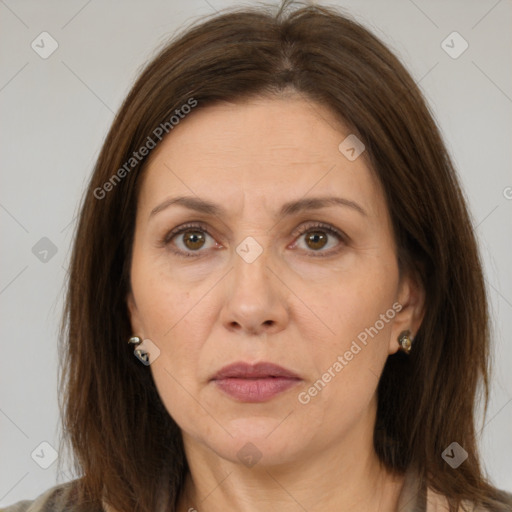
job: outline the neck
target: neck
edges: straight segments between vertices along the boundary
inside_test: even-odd
[[[358,450],[348,444],[345,449],[317,451],[303,460],[280,465],[266,466],[259,463],[251,468],[216,456],[212,458],[204,449],[189,446],[187,457],[190,468],[179,503],[178,512],[223,512],[227,510],[236,510],[242,512],[262,512],[270,509],[284,512],[337,510],[345,512],[361,512],[371,510],[395,512],[405,477],[392,474],[382,467],[370,441],[368,446],[360,446]]]

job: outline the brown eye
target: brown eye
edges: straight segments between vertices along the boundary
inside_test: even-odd
[[[187,248],[191,250],[195,250],[199,249],[204,245],[205,241],[205,237],[203,232],[196,230],[190,230],[183,232],[182,237],[183,242]]]
[[[292,234],[299,237],[293,246],[306,251],[311,256],[329,256],[340,250],[346,241],[346,237],[342,232],[330,225],[326,224],[309,224],[301,227]]]
[[[322,249],[327,243],[327,237],[325,233],[321,231],[311,231],[306,234],[305,239],[306,243],[310,248],[315,250]]]
[[[180,256],[191,257],[197,257],[205,255],[208,251],[208,249],[219,248],[219,244],[216,243],[214,238],[209,234],[207,226],[202,224],[188,224],[176,228],[170,232],[160,240],[160,247],[168,247],[171,252]]]

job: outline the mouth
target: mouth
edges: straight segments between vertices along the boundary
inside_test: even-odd
[[[254,365],[242,362],[238,362],[224,367],[218,372],[215,375],[211,380],[220,390],[232,398],[241,402],[257,403],[267,401],[296,385],[302,380],[298,375],[287,369],[272,363],[264,362],[258,363]]]

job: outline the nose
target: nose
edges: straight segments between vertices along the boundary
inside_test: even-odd
[[[276,333],[284,329],[288,322],[289,313],[286,301],[287,289],[278,276],[278,272],[268,256],[268,250],[264,249],[262,253],[253,261],[249,263],[236,253],[234,255],[233,267],[226,280],[225,287],[225,301],[220,314],[220,319],[224,327],[230,331],[255,335]]]

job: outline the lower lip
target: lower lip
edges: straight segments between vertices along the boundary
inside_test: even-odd
[[[252,379],[244,378],[226,378],[213,381],[217,386],[228,395],[240,401],[257,403],[266,401],[296,385],[301,380],[293,378],[271,377]]]

